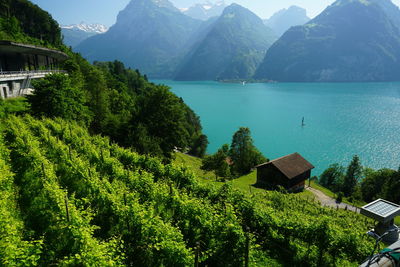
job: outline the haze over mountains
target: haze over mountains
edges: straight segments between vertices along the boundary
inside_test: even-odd
[[[100,24],[87,24],[83,22],[79,24],[65,25],[61,25],[61,31],[63,36],[63,40],[65,44],[72,47],[76,47],[78,45],[83,41],[90,37],[99,34],[104,33],[109,30],[107,29],[109,28],[104,25]]]
[[[194,19],[183,14],[167,0],[132,0],[124,10],[119,13],[116,24],[111,27],[109,31],[104,34],[94,36],[86,40],[77,47],[77,51],[81,52],[85,57],[92,61],[96,60],[107,61],[118,59],[123,62],[128,66],[139,69],[141,72],[153,77],[170,77],[174,70],[175,64],[170,62],[181,53],[192,34],[200,27],[202,21]]]
[[[255,78],[279,81],[302,82],[348,82],[381,81],[395,81],[400,79],[400,31],[398,21],[392,18],[400,18],[400,9],[389,0],[338,0],[317,17],[305,25],[291,28],[269,49],[263,63],[256,73]]]
[[[224,1],[220,1],[216,3],[207,2],[203,3],[202,4],[198,3],[188,8],[184,8],[180,10],[186,15],[196,19],[203,20],[207,20],[213,17],[216,17],[221,15],[226,6]]]
[[[400,10],[389,0],[338,0],[313,20],[309,20],[304,9],[294,6],[278,12],[263,24],[262,20],[246,8],[233,4],[225,8],[221,16],[205,20],[207,16],[199,17],[195,19],[182,13],[167,0],[134,0],[119,14],[116,24],[106,33],[91,37],[77,46],[76,50],[90,60],[120,60],[128,66],[139,70],[152,78],[160,78],[184,80],[231,80],[250,79],[280,81],[335,82],[358,81],[391,81],[400,80]],[[205,10],[209,10],[212,6],[197,5]],[[218,6],[223,7],[222,1]]]
[[[294,26],[303,25],[311,19],[307,15],[307,11],[300,7],[296,6],[292,6],[287,9],[283,9],[277,12],[272,16],[264,21],[266,25],[274,31],[277,36],[281,36],[285,32],[291,27]]]
[[[272,30],[265,26],[262,20],[249,10],[236,4],[232,4],[224,10],[222,16],[212,24],[205,37],[196,45],[192,49],[190,53],[186,56],[180,69],[175,77],[178,80],[214,80],[237,79],[246,79],[251,78],[264,57],[267,50],[277,38],[272,31]]]
[[[224,78],[228,79],[250,77],[261,62],[268,48],[276,39],[272,31],[264,25],[261,19],[248,10],[238,5],[232,5],[226,8],[223,16],[218,19],[212,18],[206,21],[197,20],[183,14],[167,0],[132,0],[128,6],[118,15],[117,23],[106,33],[89,38],[80,44],[76,49],[91,61],[98,60],[120,60],[130,67],[135,68],[153,78],[174,78],[176,71],[180,79],[186,79],[190,77],[203,80]],[[186,72],[182,67],[182,63],[193,68],[193,72]],[[199,66],[197,59],[206,65]]]

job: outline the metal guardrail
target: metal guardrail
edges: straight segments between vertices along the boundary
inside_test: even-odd
[[[41,75],[45,74],[54,73],[67,73],[66,71],[62,70],[36,70],[34,71],[0,71],[0,77],[4,78],[9,77],[9,78],[23,76]]]

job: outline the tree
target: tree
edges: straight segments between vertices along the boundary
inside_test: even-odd
[[[383,193],[382,191],[384,186],[391,178],[396,172],[396,171],[388,169],[383,169],[375,171],[371,169],[367,169],[369,170],[365,172],[365,178],[361,183],[361,189],[363,200],[367,202],[370,202],[380,197],[385,197],[381,194]]]
[[[361,179],[361,178],[363,171],[359,158],[356,154],[347,168],[346,174],[344,178],[343,187],[343,192],[345,196],[349,196],[353,194],[357,185]]]
[[[50,118],[59,117],[69,120],[73,120],[82,121],[89,124],[92,115],[85,103],[85,99],[83,91],[72,86],[70,78],[63,74],[51,74],[40,80],[33,81],[33,85],[35,90],[33,95],[28,96],[28,102],[30,102],[32,114],[37,117],[45,116]]]
[[[400,204],[400,172],[398,171],[393,173],[385,183],[382,189],[382,197],[383,197],[387,200]]]
[[[242,127],[233,135],[231,147],[229,153],[230,158],[233,162],[233,170],[235,174],[242,175],[250,172],[251,169],[255,166],[266,161],[268,161],[254,145],[249,128]]]
[[[208,139],[206,135],[202,134],[196,139],[191,148],[189,152],[189,154],[197,157],[203,158],[206,152],[207,146],[209,142],[208,143]]]
[[[220,177],[224,179],[228,178],[231,176],[230,167],[227,161],[228,157],[229,149],[229,145],[225,144],[213,155],[209,156],[207,156],[203,159],[201,169],[203,170],[210,171],[214,171],[216,176],[216,180],[219,176]]]
[[[146,95],[138,96],[138,111],[132,117],[130,124],[130,129],[131,133],[135,132],[139,124],[146,128],[145,132],[157,143],[163,153],[160,155],[155,155],[168,159],[172,159],[172,153],[175,147],[184,148],[189,145],[189,141],[190,137],[184,126],[185,118],[185,111],[179,98],[171,92],[167,86],[159,86],[151,85]],[[137,136],[136,140],[130,140],[134,147],[140,147],[139,139],[142,139]],[[145,151],[137,151],[142,153]]]
[[[344,172],[344,168],[338,164],[332,164],[322,173],[319,180],[319,184],[335,192],[339,192],[341,189],[343,182]]]

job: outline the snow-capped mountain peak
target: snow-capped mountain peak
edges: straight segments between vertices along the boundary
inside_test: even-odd
[[[206,1],[202,3],[195,4],[194,6],[188,8],[182,9],[181,10],[183,13],[191,17],[202,20],[206,20],[212,17],[218,16],[222,14],[223,11],[226,6],[225,2],[222,0],[214,3],[210,1]]]
[[[83,22],[79,23],[81,24],[62,25],[61,28],[64,29],[78,30],[90,33],[95,33],[99,34],[107,32],[109,28],[107,26],[100,24],[87,24]]]

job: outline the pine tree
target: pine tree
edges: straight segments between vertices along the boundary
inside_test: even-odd
[[[345,196],[349,196],[353,194],[358,183],[361,179],[362,173],[362,168],[358,155],[354,155],[352,160],[347,169],[345,177],[344,176],[343,192]]]
[[[249,128],[241,127],[234,135],[232,139],[231,150],[230,148],[229,154],[233,162],[233,169],[235,173],[240,175],[244,174],[249,173],[252,168],[257,165],[266,161],[268,161],[254,145],[252,137],[251,138],[251,133]]]

